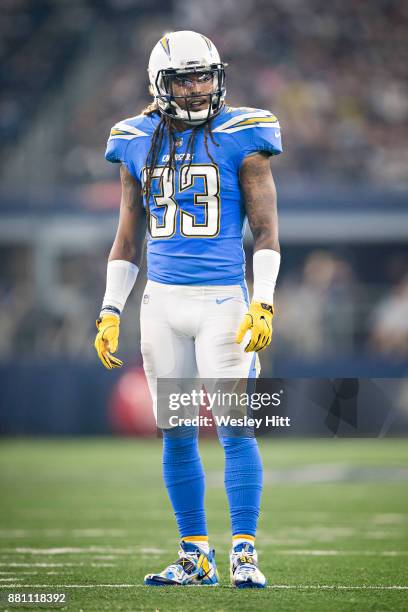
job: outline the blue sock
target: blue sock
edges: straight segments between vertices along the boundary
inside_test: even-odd
[[[198,430],[190,428],[190,431],[185,431],[181,435],[173,430],[163,430],[163,477],[178,525],[180,538],[196,535],[208,536],[204,506],[205,486],[205,477],[198,448]]]
[[[229,503],[231,520],[232,535],[245,534],[255,536],[260,509],[263,475],[262,463],[257,443],[256,438],[227,437],[220,435],[220,440],[225,450],[225,487]]]

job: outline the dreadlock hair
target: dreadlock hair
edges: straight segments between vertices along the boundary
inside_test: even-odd
[[[147,215],[149,221],[149,203],[153,174],[166,134],[168,139],[169,147],[169,156],[162,170],[161,177],[167,169],[168,177],[171,170],[176,169],[176,140],[174,136],[176,131],[173,119],[165,115],[161,115],[160,121],[156,127],[152,136],[150,148],[147,155],[145,164],[146,172],[143,190],[143,194],[145,198]],[[220,145],[215,141],[212,131],[210,118],[204,125],[204,143],[207,155],[213,164],[216,165],[208,147],[208,137],[210,137],[212,143],[217,147]],[[193,127],[187,144],[186,153],[187,158],[189,153],[188,171],[191,167],[197,130],[203,125]],[[156,103],[152,101],[141,113],[145,115],[150,116],[160,112]]]

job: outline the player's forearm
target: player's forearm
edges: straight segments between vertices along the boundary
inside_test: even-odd
[[[263,183],[257,185],[253,185],[246,199],[246,207],[249,223],[254,241],[254,252],[264,249],[270,249],[280,253],[278,230],[277,201],[277,196],[275,187],[272,177],[267,175],[263,177]]]
[[[241,170],[241,182],[245,198],[246,209],[250,226],[254,240],[254,253],[253,264],[254,282],[253,301],[268,304],[273,304],[275,287],[280,265],[280,250],[278,234],[277,201],[276,190],[269,164],[269,160],[263,154],[257,154],[246,159]]]
[[[121,167],[122,195],[118,229],[108,259],[106,283],[106,288],[102,306],[102,312],[109,312],[119,316],[136,281],[141,261],[146,228],[146,217],[140,201],[140,188],[138,184],[129,173],[126,168]]]
[[[118,260],[125,260],[139,266],[141,260],[144,240],[146,232],[146,214],[141,201],[141,185],[130,173],[125,166],[121,165],[120,171],[122,192],[120,207],[119,222],[116,234],[109,257],[109,261]]]
[[[139,266],[141,262],[146,229],[146,221],[144,216],[138,220],[137,226],[131,236],[128,232],[124,234],[119,227],[108,258],[108,261],[119,260],[125,260]]]
[[[136,281],[139,269],[137,265],[125,260],[116,259],[108,262],[107,266],[106,287],[101,313],[105,311],[120,316]]]
[[[135,233],[133,237],[126,233],[122,233],[120,225],[109,255],[107,269],[106,288],[102,306],[102,310],[109,310],[115,314],[120,315],[126,303],[128,297],[136,281],[141,262],[145,232],[145,224],[144,219],[140,218],[137,228],[134,228]]]
[[[274,251],[280,254],[280,247],[277,230],[275,232],[274,228],[266,227],[255,233],[255,236],[253,229],[252,231],[254,239],[254,253],[260,250],[269,249]]]
[[[253,271],[254,280],[253,291],[253,300],[259,302],[273,304],[274,294],[275,287],[279,271],[281,258],[280,253],[280,247],[278,238],[277,221],[276,224],[271,224],[265,223],[259,227],[253,228],[254,242]]]
[[[277,221],[276,224],[271,224],[265,223],[262,227],[253,229],[254,239],[253,274],[254,279],[253,290],[253,300],[257,302],[261,302],[273,304],[275,287],[279,271],[281,258],[280,253],[280,247],[278,238]]]
[[[120,315],[125,305],[128,297],[136,281],[142,257],[143,244],[145,233],[145,223],[139,223],[134,237],[121,234],[120,227],[119,228],[109,256],[107,268],[106,289],[103,301],[102,310],[112,306],[115,313]]]
[[[254,253],[253,262],[253,274],[254,278],[253,291],[253,301],[268,304],[273,304],[274,300],[274,292],[279,271],[281,258],[279,253],[275,250],[271,249],[261,249]]]
[[[271,171],[269,157],[261,153],[257,153],[246,158],[241,166],[240,177],[241,188],[244,196],[246,213],[248,218],[249,224],[254,240],[254,252],[263,249],[269,249],[280,252],[278,233],[277,200],[276,188]]]

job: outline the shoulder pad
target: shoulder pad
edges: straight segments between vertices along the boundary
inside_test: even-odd
[[[117,138],[126,140],[130,140],[138,137],[149,136],[148,123],[148,116],[142,115],[137,115],[139,116],[129,118],[116,123],[111,129],[110,138]]]
[[[227,113],[233,116],[213,129],[213,133],[232,133],[253,128],[271,128],[278,129],[280,128],[278,120],[275,115],[266,110],[249,108],[245,107],[235,108],[229,107]]]

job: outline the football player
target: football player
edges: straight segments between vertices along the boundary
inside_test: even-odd
[[[122,192],[118,229],[108,261],[106,291],[97,325],[95,347],[104,366],[109,369],[121,367],[123,362],[115,355],[118,347],[120,316],[137,277],[147,224],[147,258],[148,278],[141,307],[141,346],[145,373],[157,412],[157,378],[217,378],[244,379],[255,376],[256,353],[270,345],[272,334],[273,296],[280,263],[275,185],[271,174],[270,157],[282,152],[280,127],[277,118],[269,111],[244,107],[232,108],[225,103],[225,67],[214,45],[206,36],[190,31],[179,31],[165,35],[154,47],[150,57],[148,71],[153,102],[140,115],[120,121],[111,129],[105,159],[120,164]],[[213,551],[209,547],[204,502],[204,475],[198,448],[198,431],[193,427],[189,435],[173,435],[173,429],[163,429],[163,476],[176,518],[181,542],[178,559],[163,570],[145,577],[146,585],[217,585],[218,577]],[[249,436],[232,437],[218,432],[225,451],[225,486],[230,508],[232,539],[230,562],[232,586],[243,588],[263,588],[267,581],[258,567],[255,539],[262,489],[262,465],[256,439]],[[242,239],[246,217],[254,238],[253,272],[254,278],[253,297],[249,304],[245,280],[245,263]]]

